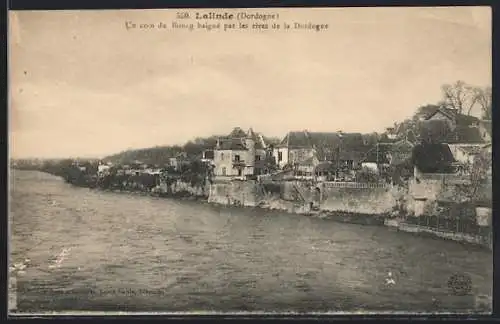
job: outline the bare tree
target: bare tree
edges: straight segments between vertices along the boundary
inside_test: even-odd
[[[482,118],[485,119],[491,120],[492,114],[491,110],[492,108],[492,91],[491,87],[487,87],[483,88],[477,88],[475,89],[475,93],[477,100],[477,102],[481,109],[482,114]]]
[[[463,81],[459,80],[453,84],[446,84],[442,86],[444,101],[442,104],[449,108],[456,109],[457,113],[462,114],[467,113],[465,114],[469,115],[472,109],[476,104],[478,99],[475,88],[467,84]]]

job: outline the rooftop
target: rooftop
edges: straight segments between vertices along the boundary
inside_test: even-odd
[[[217,149],[222,150],[248,150],[246,139],[251,139],[255,142],[254,147],[256,149],[265,149],[267,146],[263,137],[262,134],[254,132],[252,128],[249,129],[248,132],[243,131],[240,127],[235,127],[228,136],[222,137],[218,139]]]
[[[337,147],[341,146],[346,147],[359,147],[364,146],[364,139],[361,133],[326,132],[311,132],[304,130],[306,131],[292,131],[287,134],[280,143],[279,146],[286,146],[290,148],[302,148]]]
[[[414,147],[412,153],[412,162],[421,172],[428,173],[446,173],[450,172],[451,165],[455,162],[452,152],[447,144],[421,144]]]
[[[481,135],[479,128],[477,127],[462,126],[458,125],[454,131],[449,133],[446,138],[446,142],[450,144],[456,144],[460,143],[467,144],[480,144],[485,142]]]

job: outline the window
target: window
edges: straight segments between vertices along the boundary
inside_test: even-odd
[[[278,152],[278,161],[282,161],[283,159],[282,152]]]
[[[237,162],[241,161],[240,160],[240,156],[239,155],[235,155],[234,157],[234,161]]]
[[[256,161],[260,161],[261,160],[261,156],[260,155],[256,155],[255,158]]]
[[[222,151],[220,155],[222,161],[223,159],[224,161],[224,154]]]
[[[242,174],[242,169],[240,168],[238,168],[238,176],[241,176]]]
[[[225,176],[226,174],[226,167],[222,167],[222,175]]]

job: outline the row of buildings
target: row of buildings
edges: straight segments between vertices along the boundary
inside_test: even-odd
[[[377,172],[385,166],[401,163],[411,158],[415,146],[419,144],[418,136],[411,137],[393,128],[388,129],[385,137],[377,139],[376,143],[366,141],[366,137],[359,133],[291,131],[277,144],[266,143],[263,136],[250,129],[246,131],[236,126],[228,136],[219,138],[214,150],[205,151],[204,160],[213,163],[215,177],[240,177],[257,176],[279,172],[289,171],[298,177],[328,177],[338,180],[354,180],[356,171],[367,168]],[[423,167],[443,164],[452,165],[463,171],[482,150],[491,150],[491,121],[460,114],[451,109],[439,108],[421,117],[418,122],[431,125],[440,124],[446,126],[440,145],[432,145],[433,149],[424,155],[420,154],[415,164]]]
[[[484,151],[491,151],[491,121],[460,114],[451,109],[439,108],[419,116],[415,122],[432,127],[439,126],[444,130],[439,145],[429,145],[422,149],[417,149],[421,146],[418,134],[415,134],[415,128],[405,131],[395,128],[388,128],[385,134],[372,137],[358,133],[328,132],[290,131],[278,142],[269,143],[262,134],[256,132],[252,129],[245,131],[237,126],[229,134],[218,138],[214,148],[204,151],[201,161],[212,165],[214,177],[226,179],[257,177],[268,175],[290,175],[295,178],[318,179],[334,181],[356,181],[360,170],[368,169],[377,173],[391,165],[401,165],[407,162],[425,173],[468,172],[475,156]],[[119,167],[121,173],[130,174],[144,173],[155,174],[165,172],[165,166],[150,165],[137,161]],[[169,169],[180,170],[184,164],[190,164],[185,152],[169,159],[168,164]],[[113,166],[110,162],[98,165],[98,174],[105,174]]]

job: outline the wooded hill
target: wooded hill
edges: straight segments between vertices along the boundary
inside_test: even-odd
[[[189,159],[194,159],[201,158],[204,151],[207,150],[212,150],[216,145],[217,139],[222,136],[215,135],[203,138],[200,137],[188,142],[182,146],[178,145],[166,146],[159,146],[141,149],[137,149],[127,150],[104,158],[103,160],[107,162],[109,161],[115,164],[126,164],[137,160],[147,164],[160,165],[160,166],[168,163],[170,158],[175,157],[181,153],[185,153]],[[279,143],[280,139],[279,138],[267,137],[263,136],[266,143],[275,144]]]

